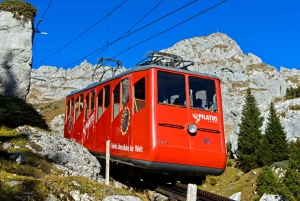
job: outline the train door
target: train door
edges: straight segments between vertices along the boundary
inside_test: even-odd
[[[111,147],[111,154],[114,155],[129,157],[131,148],[133,149],[130,143],[131,135],[131,121],[130,123],[132,112],[132,105],[129,104],[130,95],[130,81],[129,76],[125,78],[120,80],[120,79],[115,80],[114,85],[113,91],[112,110],[112,124]]]
[[[131,151],[131,157],[135,159],[147,160],[151,160],[153,158],[148,154],[152,153],[153,142],[153,138],[150,125],[151,125],[150,120],[151,122],[152,111],[150,107],[150,96],[149,98],[150,93],[149,80],[150,80],[148,70],[143,72],[138,72],[134,73],[132,77],[133,87],[133,99],[132,132],[132,139],[131,144],[133,148]]]
[[[194,135],[190,135],[191,159],[191,165],[199,165],[211,167],[215,167],[216,165],[211,163],[214,161],[218,164],[223,159],[224,154],[221,156],[219,153],[225,152],[224,141],[223,121],[221,103],[221,97],[220,90],[217,89],[216,81],[212,79],[202,78],[192,76],[188,76],[188,82],[190,103],[189,108],[190,108],[189,121],[197,126],[197,133]],[[214,160],[212,160],[210,160],[213,156]]]
[[[189,135],[186,130],[185,127],[188,120],[188,115],[186,95],[186,82],[185,75],[171,72],[157,71],[157,96],[155,101],[156,103],[156,112],[155,116],[157,120],[157,142],[158,150],[156,160],[163,162],[176,163],[178,164],[183,163],[188,163],[189,161],[190,152]]]
[[[91,89],[86,95],[85,100],[85,115],[84,119],[85,119],[83,127],[83,144],[86,148],[90,150],[94,150],[95,136],[95,113],[95,89]]]
[[[75,104],[75,110],[74,127],[74,132],[72,136],[72,139],[78,142],[78,143],[82,143],[82,136],[83,136],[82,132],[84,117],[83,107],[84,105],[84,97],[83,92],[76,97]]]
[[[106,149],[106,141],[110,139],[111,131],[111,106],[110,102],[111,94],[110,88],[111,88],[109,84],[107,84],[107,85],[99,87],[98,93],[97,96],[97,117],[96,124],[95,149],[98,153],[99,152],[105,153]]]
[[[74,96],[72,96],[67,99],[65,115],[65,120],[64,133],[64,137],[69,138],[69,139],[72,138],[74,131],[73,127],[74,121]]]

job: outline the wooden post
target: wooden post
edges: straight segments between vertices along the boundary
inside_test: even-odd
[[[110,156],[110,140],[106,141],[106,166],[105,171],[106,169],[105,174],[105,184],[108,185],[109,185],[109,172]]]
[[[186,201],[196,201],[197,195],[197,185],[193,184],[188,184],[187,198]]]

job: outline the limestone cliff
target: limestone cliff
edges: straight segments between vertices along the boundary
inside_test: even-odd
[[[31,20],[23,20],[14,18],[13,12],[4,11],[0,10],[0,77],[0,94],[7,96],[14,96],[23,99],[25,99],[29,91],[30,83],[30,78],[32,62],[32,58],[33,30],[33,24]]]

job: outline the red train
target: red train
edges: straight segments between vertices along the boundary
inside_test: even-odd
[[[226,150],[223,119],[220,80],[216,76],[188,71],[187,67],[193,63],[171,54],[156,52],[149,52],[145,59],[134,68],[105,80],[98,82],[78,91],[73,92],[66,97],[65,125],[64,136],[83,145],[93,154],[99,158],[105,158],[106,141],[110,139],[111,145],[110,149],[111,155],[111,160],[132,167],[138,168],[140,172],[153,172],[173,175],[179,178],[196,178],[208,175],[219,175],[224,172],[226,165]]]

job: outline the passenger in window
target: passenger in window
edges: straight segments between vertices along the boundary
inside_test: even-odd
[[[194,106],[195,108],[204,109],[202,106],[202,100],[200,99],[196,99],[194,103]]]
[[[176,98],[173,103],[175,105],[180,105],[179,98]]]

